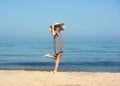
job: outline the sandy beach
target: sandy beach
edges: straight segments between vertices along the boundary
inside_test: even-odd
[[[34,70],[30,71],[32,70],[0,70],[0,86],[120,86],[120,73],[116,73],[102,72],[79,72],[65,71],[61,71],[57,73],[53,73],[49,71],[47,71]]]

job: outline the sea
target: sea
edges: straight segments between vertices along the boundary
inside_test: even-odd
[[[62,55],[61,62],[60,60],[59,70],[63,70],[80,71],[100,72],[120,72],[120,40],[81,40],[69,39],[71,40],[66,40],[64,41],[65,51]],[[53,40],[43,39],[35,39],[23,40],[19,39],[21,40],[0,40],[0,69],[5,68],[3,69],[11,68],[15,69],[13,68],[22,69],[20,68],[27,69],[52,69],[54,68],[55,60],[53,59],[42,57],[46,54],[49,53],[54,55],[53,42]]]

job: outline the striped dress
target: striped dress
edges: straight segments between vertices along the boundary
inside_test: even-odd
[[[55,54],[62,53],[64,52],[64,48],[62,36],[58,30],[55,30],[56,35],[54,37],[54,48]]]

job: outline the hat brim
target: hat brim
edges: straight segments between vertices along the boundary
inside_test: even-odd
[[[52,24],[55,25],[60,25],[61,29],[59,30],[64,30],[65,28],[65,24],[64,23],[61,23],[57,24]],[[52,30],[52,25],[50,25],[49,28],[50,31],[52,31],[51,28]]]

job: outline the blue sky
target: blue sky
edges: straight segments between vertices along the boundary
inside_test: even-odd
[[[68,39],[72,38],[83,39],[120,39],[120,1],[118,0],[0,0],[0,39],[2,39],[22,38],[22,39],[26,38],[30,39],[35,38],[41,39],[39,38],[46,38],[44,39],[50,38],[51,34],[48,29],[49,25],[55,22],[64,22],[66,25],[66,30],[62,32],[64,38]]]

